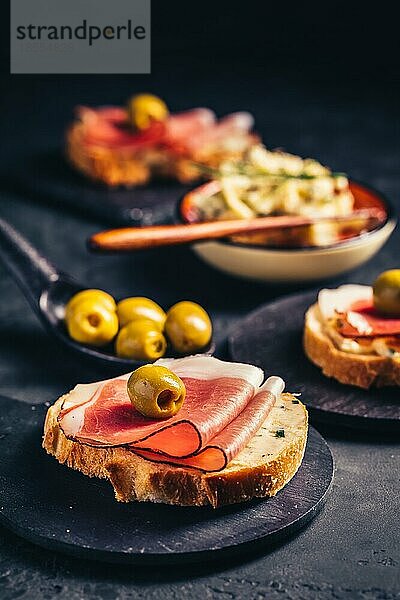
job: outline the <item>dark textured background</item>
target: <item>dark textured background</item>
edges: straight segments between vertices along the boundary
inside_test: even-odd
[[[398,67],[396,60],[396,22],[385,2],[368,9],[336,1],[299,3],[293,10],[288,4],[271,7],[268,2],[203,1],[199,3],[153,0],[153,72],[151,76],[8,76],[6,34],[2,38],[1,121],[0,176],[19,166],[23,173],[25,156],[58,147],[75,103],[118,103],[134,92],[147,89],[163,96],[174,111],[194,105],[210,105],[220,114],[237,109],[251,110],[267,145],[317,157],[324,162],[382,190],[394,201],[399,202]],[[186,598],[351,599],[400,599],[399,584],[398,478],[399,460],[398,444],[383,438],[324,429],[338,465],[334,487],[323,513],[293,540],[265,555],[245,556],[234,563],[148,570],[91,564],[42,551],[0,528],[0,598],[58,598],[69,599]],[[55,262],[91,286],[105,288],[117,296],[134,293],[152,296],[167,306],[184,297],[202,302],[213,315],[219,340],[237,319],[258,305],[289,290],[234,280],[204,266],[189,250],[171,249],[158,254],[117,257],[88,256],[83,240],[101,224],[3,190],[0,183],[0,213],[24,233]],[[15,285],[0,267],[0,392],[32,402],[51,401],[79,380],[89,380],[102,375],[72,359],[48,339]],[[368,282],[384,268],[399,266],[399,236],[397,232],[375,260],[342,280]],[[8,18],[5,13],[1,22],[7,26]]]

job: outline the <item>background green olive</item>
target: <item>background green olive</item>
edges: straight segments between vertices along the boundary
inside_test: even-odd
[[[188,301],[182,301],[171,307],[167,314],[167,318],[165,324],[165,330],[168,338],[175,349],[182,354],[190,354],[202,349],[209,344],[212,334],[212,324],[210,318],[207,313],[199,304]]]
[[[167,368],[156,365],[144,365],[133,372],[130,377],[127,383],[127,388],[129,396],[136,410],[145,416],[155,418],[167,418],[173,416],[180,410],[186,395],[186,389],[181,379]]]
[[[120,331],[117,337],[115,346],[116,354],[120,357],[136,360],[155,360],[162,357],[165,353],[167,345],[166,340],[164,336],[155,325],[154,322],[147,319],[140,319],[142,320],[133,321],[124,326]]]
[[[373,285],[373,298],[375,308],[381,313],[388,316],[400,317],[400,269],[394,269],[383,272],[375,281]]]
[[[164,311],[157,303],[150,299],[145,297],[130,297],[120,301],[117,306],[117,312],[121,328],[131,321],[142,319],[148,319],[154,322],[159,330],[163,330],[166,317],[166,313]]]
[[[164,101],[158,97],[151,94],[138,94],[129,99],[127,108],[128,112],[128,118],[131,124],[138,130],[143,130],[149,127],[153,121],[164,121],[168,116],[168,109]]]

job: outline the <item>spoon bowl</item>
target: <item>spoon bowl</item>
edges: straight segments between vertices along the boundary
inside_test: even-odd
[[[72,350],[81,354],[85,354],[88,358],[92,359],[109,367],[115,367],[128,371],[136,368],[144,363],[118,357],[112,353],[112,345],[110,344],[100,349],[81,344],[72,339],[68,334],[64,321],[66,304],[76,293],[86,288],[67,276],[63,275],[46,290],[44,290],[39,302],[41,320],[43,321],[47,329]]]
[[[22,290],[33,309],[48,332],[72,351],[104,368],[119,370],[121,373],[131,371],[144,364],[147,361],[136,361],[119,357],[114,354],[112,344],[100,349],[81,344],[73,340],[68,334],[64,321],[66,305],[71,298],[78,292],[87,288],[62,271],[58,269],[7,222],[0,218],[0,257],[3,261],[6,268]],[[214,347],[212,343],[203,351],[208,354],[213,353]]]

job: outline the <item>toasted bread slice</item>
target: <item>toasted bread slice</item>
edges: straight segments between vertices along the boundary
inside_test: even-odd
[[[357,354],[343,351],[337,348],[329,336],[325,332],[318,305],[314,303],[306,313],[303,340],[304,349],[307,356],[314,364],[321,368],[324,375],[335,379],[342,383],[356,386],[366,389],[371,387],[396,386],[400,386],[400,360],[396,358],[385,357],[374,354]]]
[[[60,429],[57,420],[65,396],[59,399],[48,411],[44,427],[43,448],[60,462],[89,476],[108,479],[114,487],[116,499],[123,502],[136,501],[148,501],[186,506],[196,506],[211,505],[215,508],[223,505],[241,502],[257,497],[274,496],[295,474],[301,463],[306,445],[308,421],[307,412],[303,404],[290,394],[283,394],[279,399],[259,431],[247,446],[224,470],[216,473],[202,473],[196,470],[152,462],[138,456],[124,447],[106,448],[96,448],[68,440]]]
[[[84,142],[85,132],[84,125],[79,122],[75,122],[68,130],[66,136],[66,153],[69,160],[72,164],[87,177],[95,181],[100,181],[105,183],[110,186],[135,186],[147,184],[151,176],[150,159],[146,160],[144,156],[138,152],[130,153],[126,151],[120,151],[114,150],[101,146],[95,146],[87,147]]]

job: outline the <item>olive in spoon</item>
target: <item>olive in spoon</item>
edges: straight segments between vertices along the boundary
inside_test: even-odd
[[[116,368],[126,372],[134,369],[142,363],[118,357],[111,352],[79,344],[69,337],[64,323],[65,307],[69,300],[78,292],[86,288],[85,286],[74,280],[67,274],[59,270],[53,265],[17,231],[6,221],[0,217],[0,257],[8,271],[23,291],[31,306],[47,330],[61,342],[75,352],[86,356],[104,367]]]

